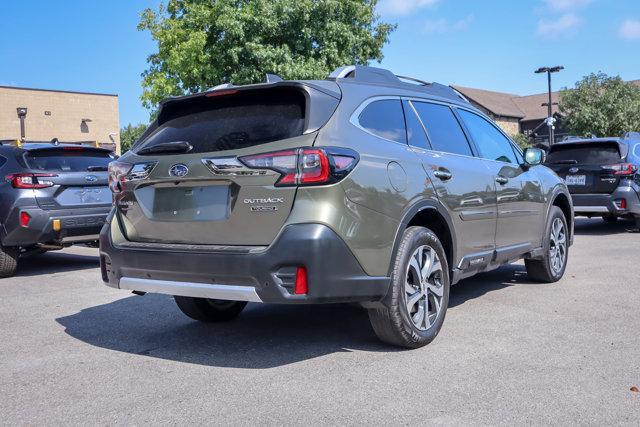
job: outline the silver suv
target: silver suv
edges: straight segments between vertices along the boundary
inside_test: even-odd
[[[565,271],[573,227],[571,199],[563,180],[540,163],[544,160],[542,151],[528,148],[524,153],[488,118],[449,86],[400,78],[384,69],[351,66],[338,69],[323,81],[285,81],[269,75],[267,83],[244,86],[225,85],[203,93],[166,100],[155,121],[132,150],[110,165],[109,177],[115,205],[100,236],[101,276],[106,285],[142,294],[148,292],[174,295],[179,308],[189,317],[203,321],[228,320],[238,315],[248,302],[302,304],[357,301],[368,309],[374,330],[383,341],[405,347],[421,347],[434,339],[442,326],[448,303],[450,286],[461,279],[524,258],[531,278],[549,282],[559,280]]]

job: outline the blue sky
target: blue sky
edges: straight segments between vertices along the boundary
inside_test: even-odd
[[[523,94],[546,91],[546,83],[543,77],[532,73],[535,68],[545,65],[564,65],[566,70],[554,76],[554,87],[569,86],[590,72],[601,71],[627,79],[640,79],[640,0],[633,0],[381,0],[378,9],[384,20],[397,23],[398,27],[385,49],[382,65],[399,74],[414,76],[425,80]],[[114,93],[120,96],[121,125],[147,121],[148,113],[139,102],[141,74],[146,69],[146,57],[156,49],[149,35],[136,29],[139,13],[146,7],[156,8],[159,1],[125,0],[100,1],[44,0],[1,2],[0,15],[5,17],[0,42],[0,85]]]

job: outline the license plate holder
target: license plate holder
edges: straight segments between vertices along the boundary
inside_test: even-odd
[[[586,175],[567,175],[565,179],[565,181],[566,185],[575,186],[585,186],[586,184]]]

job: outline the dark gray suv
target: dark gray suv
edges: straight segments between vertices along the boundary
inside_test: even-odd
[[[419,347],[433,340],[443,324],[451,285],[461,279],[524,258],[531,278],[548,282],[559,280],[565,271],[573,227],[571,198],[562,179],[541,164],[544,152],[533,148],[524,153],[489,119],[449,86],[400,78],[383,69],[349,65],[321,81],[283,81],[270,75],[267,83],[244,86],[224,85],[203,93],[167,100],[150,128],[131,151],[109,166],[115,206],[100,235],[101,277],[108,286],[142,293],[153,292],[174,295],[179,308],[187,315],[201,321],[229,320],[239,314],[248,302],[301,304],[357,301],[368,309],[374,330],[383,341],[404,347]]]
[[[33,253],[56,249],[76,243],[97,243],[99,232],[111,207],[112,196],[107,184],[107,166],[115,157],[109,150],[69,144],[35,143],[16,144],[5,141],[0,144],[0,233],[0,277],[10,276],[15,273],[19,257]]]

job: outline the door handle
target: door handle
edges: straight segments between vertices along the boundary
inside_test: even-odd
[[[434,173],[435,176],[441,180],[444,181],[448,180],[452,178],[452,173],[446,170],[435,170]]]
[[[496,182],[502,185],[508,183],[509,179],[503,176],[498,175],[495,179]]]

